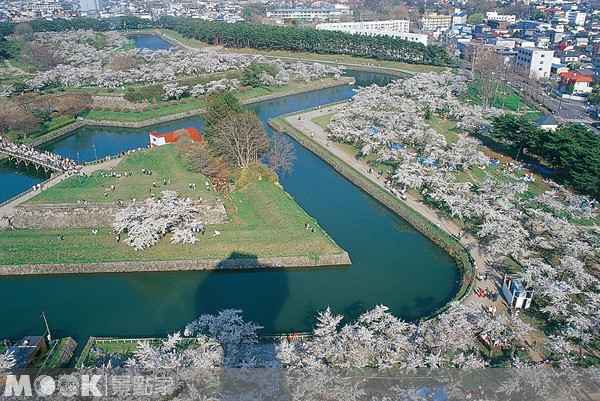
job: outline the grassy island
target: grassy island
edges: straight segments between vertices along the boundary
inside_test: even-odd
[[[343,252],[325,232],[319,228],[315,220],[305,213],[272,177],[263,177],[259,175],[250,180],[245,186],[225,195],[225,203],[230,223],[208,227],[204,236],[198,234],[199,240],[196,244],[171,244],[169,235],[151,248],[141,251],[136,251],[122,242],[117,244],[111,227],[100,227],[96,236],[88,228],[33,229],[14,229],[0,232],[0,265],[145,261],[240,259],[291,257],[307,257],[317,260],[324,255],[335,255]],[[110,199],[135,197],[140,200],[147,196],[153,180],[162,188],[164,178],[170,178],[172,183],[167,189],[179,189],[182,196],[202,196],[206,199],[217,196],[213,190],[206,191],[203,176],[186,169],[177,155],[173,144],[127,155],[112,171],[134,171],[133,176],[117,178],[99,176],[107,170],[96,170],[79,185],[79,177],[71,177],[31,199],[27,204],[71,203],[82,198],[90,202],[104,200],[104,193],[109,193]],[[153,176],[141,175],[142,168],[153,169]],[[188,189],[188,182],[195,182],[199,184],[196,191]],[[308,221],[316,229],[314,233],[304,227]],[[114,194],[109,188],[112,182],[116,187]],[[221,236],[212,236],[215,230],[221,232]],[[161,188],[153,188],[159,196]]]

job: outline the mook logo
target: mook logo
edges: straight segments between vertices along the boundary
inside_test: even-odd
[[[33,397],[34,395],[38,397],[44,397],[52,395],[59,395],[67,397],[84,396],[92,396],[99,397],[103,395],[98,387],[99,382],[102,377],[101,375],[83,375],[79,376],[69,375],[62,375],[57,378],[45,375],[40,375],[36,377],[32,377],[29,375],[7,375],[5,382],[4,397]]]

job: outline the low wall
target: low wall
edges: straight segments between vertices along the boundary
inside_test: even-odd
[[[109,227],[114,221],[114,215],[125,207],[112,204],[66,204],[32,205],[22,204],[16,207],[15,212],[14,226],[18,228],[35,229],[78,228],[86,228]],[[209,225],[226,224],[228,219],[222,199],[216,199],[212,201],[196,202],[194,205],[198,211],[197,216],[204,224]]]
[[[121,262],[112,262],[69,264],[42,264],[6,265],[0,266],[0,275],[29,275],[52,274],[111,273],[147,272],[172,271],[199,271],[203,270],[275,268],[331,266],[336,265],[350,265],[351,261],[347,253],[343,252],[335,255],[325,255],[318,257],[298,256],[246,259],[200,260],[147,261]]]

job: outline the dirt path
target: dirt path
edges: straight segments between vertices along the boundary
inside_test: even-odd
[[[6,204],[0,206],[0,216],[14,216],[15,208],[22,203],[30,199],[39,192],[30,190]],[[101,169],[107,169],[115,166],[122,160],[119,158],[112,158],[112,160],[101,163],[89,165],[82,167],[81,171],[86,174],[90,174],[94,171]],[[43,184],[42,191],[47,189],[63,181],[64,179],[69,177],[67,173],[62,173]],[[8,227],[8,219],[0,219],[0,229]]]
[[[494,267],[495,258],[481,250],[478,245],[478,240],[470,234],[463,234],[460,227],[453,221],[445,218],[437,211],[425,205],[422,201],[407,193],[406,203],[413,209],[444,231],[456,238],[460,237],[460,241],[475,260],[478,271],[477,276],[485,277],[487,272],[488,279],[477,280],[472,291],[465,301],[472,301],[481,304],[482,308],[496,307],[496,313],[509,313],[508,306],[501,295],[495,302],[485,297],[478,297],[478,290],[488,290],[493,293],[498,292],[501,288],[501,281],[503,277]],[[382,188],[386,190],[384,180],[375,172],[368,174],[369,166],[365,161],[356,159],[354,155],[349,152],[339,144],[328,139],[325,130],[312,121],[314,118],[340,110],[345,105],[336,105],[331,107],[325,107],[302,114],[285,117],[286,121],[303,132],[352,167],[358,172]]]

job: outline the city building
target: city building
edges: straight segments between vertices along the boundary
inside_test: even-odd
[[[96,12],[100,10],[99,0],[80,0],[80,8],[82,12]]]
[[[522,47],[517,49],[517,54],[515,58],[515,66],[528,71],[528,75],[537,78],[549,78],[553,60],[554,51],[530,47]]]
[[[582,26],[585,24],[586,18],[586,13],[584,12],[574,11],[570,11],[566,13],[566,17],[568,22],[568,25],[573,26]]]
[[[593,81],[591,76],[580,74],[576,72],[564,72],[559,74],[560,80],[559,84],[560,86],[559,90],[563,93],[574,94],[580,94],[591,93],[593,89],[590,85]]]
[[[294,20],[302,22],[321,22],[340,21],[345,16],[350,16],[351,12],[349,7],[342,5],[336,5],[319,8],[305,8],[283,9],[270,9],[266,10],[265,14],[267,18],[275,19],[279,22],[284,23],[290,22]]]
[[[343,23],[332,23],[318,24],[316,27],[317,30],[322,30],[335,31],[353,34],[372,36],[386,36],[427,45],[428,41],[427,35],[421,34],[409,33],[409,21],[405,20],[389,20],[387,21],[353,22]]]
[[[356,31],[382,31],[405,32],[405,33],[409,32],[409,20],[385,20],[383,21],[375,21],[353,22],[330,23],[318,24],[315,29],[322,30],[339,31],[343,32]]]
[[[452,21],[453,17],[450,15],[426,14],[421,18],[422,29],[425,31],[435,31],[439,29],[447,29],[452,25]]]
[[[466,12],[455,12],[454,16],[453,14],[452,17],[452,25],[463,25],[467,23],[467,16]]]
[[[499,13],[494,11],[492,12],[486,12],[486,19],[488,20],[492,20],[506,22],[513,24],[516,22],[516,15],[505,15],[497,14]]]

